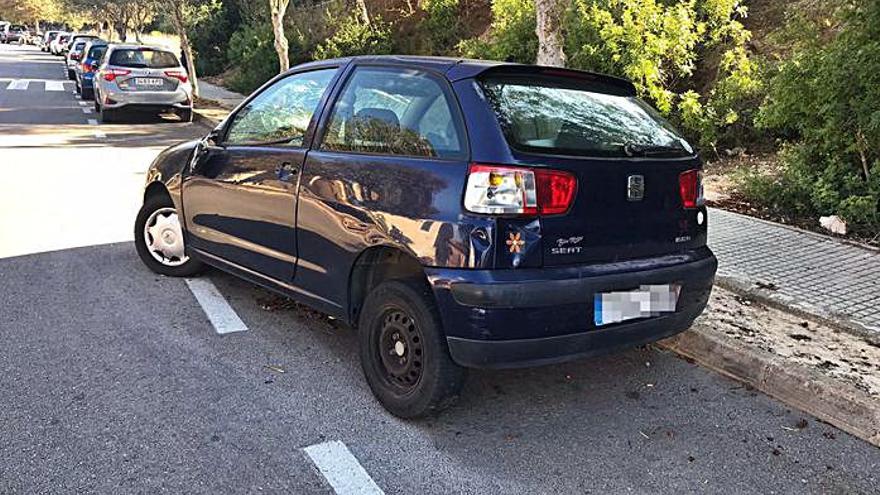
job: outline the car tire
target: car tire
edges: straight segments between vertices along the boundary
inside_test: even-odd
[[[173,201],[166,195],[153,195],[146,199],[136,218],[134,232],[136,250],[143,263],[153,272],[172,277],[187,277],[195,275],[204,270],[204,264],[188,255],[185,249],[183,231]],[[163,223],[167,221],[165,228],[159,227],[163,236],[168,235],[168,243],[157,243],[166,250],[152,248],[154,239],[149,230]]]
[[[193,122],[193,112],[191,108],[189,109],[181,109],[176,111],[177,115],[178,115],[182,122]]]
[[[408,419],[436,414],[453,404],[459,394],[464,382],[466,370],[455,363],[450,356],[440,318],[430,290],[423,279],[385,281],[368,293],[359,317],[358,334],[360,361],[366,379],[373,393],[382,405],[393,415]]]
[[[93,100],[95,97],[93,89],[88,89],[80,87],[80,93],[83,100]]]

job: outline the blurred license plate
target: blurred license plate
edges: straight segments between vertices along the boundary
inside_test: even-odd
[[[134,83],[138,86],[162,86],[164,82],[162,78],[136,78]]]
[[[594,325],[600,326],[634,319],[654,316],[675,311],[681,287],[676,284],[668,284],[664,285],[642,285],[639,289],[627,291],[600,293],[596,293],[594,297]]]

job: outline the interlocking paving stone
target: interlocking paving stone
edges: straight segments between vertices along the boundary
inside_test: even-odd
[[[730,278],[757,288],[756,283],[775,284],[774,297],[792,302],[803,309],[817,309],[824,316],[842,317],[880,336],[880,252],[846,243],[833,238],[767,222],[723,210],[711,209],[709,216],[709,245],[719,259],[719,276]]]

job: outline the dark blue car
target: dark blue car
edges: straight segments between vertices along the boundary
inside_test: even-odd
[[[253,94],[206,138],[168,148],[152,164],[135,230],[137,253],[152,271],[171,276],[192,276],[206,263],[298,300],[356,327],[363,371],[375,395],[395,416],[415,417],[443,409],[458,395],[467,368],[541,365],[618,350],[657,340],[685,330],[706,306],[718,263],[706,244],[706,210],[703,204],[700,158],[682,137],[639,98],[630,82],[603,75],[565,69],[452,59],[390,56],[349,58],[303,64],[274,79]]]
[[[86,43],[82,53],[82,57],[75,70],[76,88],[84,100],[89,100],[94,99],[94,77],[100,62],[108,48],[108,43],[103,40],[97,39]]]

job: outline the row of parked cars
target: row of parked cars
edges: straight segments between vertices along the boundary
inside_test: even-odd
[[[171,51],[163,47],[109,42],[94,34],[47,31],[39,44],[42,50],[65,58],[67,77],[76,82],[76,90],[84,100],[94,100],[95,109],[103,122],[115,122],[124,120],[131,113],[174,113],[184,122],[192,121],[192,90],[187,73],[178,57]]]
[[[18,43],[19,45],[30,44],[34,44],[38,39],[38,34],[34,32],[31,32],[27,26],[17,24],[13,24],[4,21],[0,21],[0,43],[10,44],[13,43]]]

